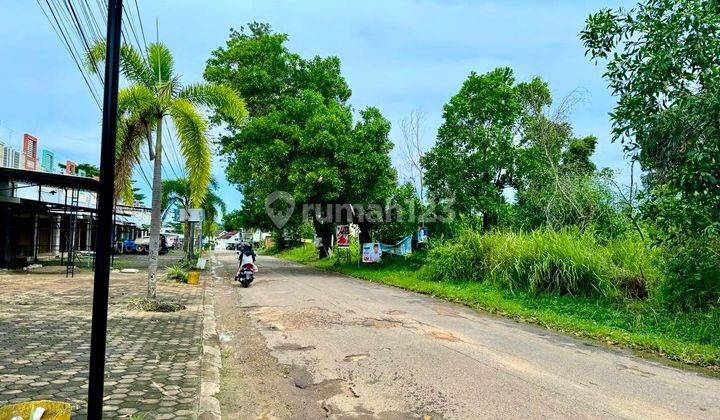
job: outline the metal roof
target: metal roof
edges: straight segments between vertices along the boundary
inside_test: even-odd
[[[0,180],[4,180],[20,182],[37,185],[48,186],[59,188],[68,188],[93,192],[97,192],[99,188],[99,181],[95,179],[91,178],[68,175],[12,168],[0,167]]]

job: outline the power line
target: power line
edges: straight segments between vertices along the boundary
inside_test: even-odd
[[[137,14],[143,40],[144,45],[146,50],[147,50],[147,43],[145,35],[145,33],[139,9],[137,0],[134,1],[135,7]]]
[[[85,83],[90,91],[93,98],[99,109],[102,108],[96,93],[92,85],[86,75],[85,72],[80,64],[75,52],[74,46],[68,39],[67,35],[62,26],[55,11],[48,0],[45,1],[49,11],[52,16],[52,20],[39,0],[35,0],[63,45],[65,47],[82,76]]]
[[[177,150],[178,140],[176,135],[175,137],[175,141],[170,143],[172,146],[172,150],[175,161],[180,169],[180,170],[182,174],[184,178],[186,174],[185,165],[183,165],[182,161],[179,157]],[[166,130],[169,137],[172,138],[172,136],[169,128],[168,125],[165,125]]]
[[[86,49],[89,59],[94,70],[94,73],[100,77],[100,72],[98,68],[97,63],[91,53],[91,47],[86,36],[74,7],[70,1],[71,0],[67,0],[67,6],[72,15],[72,19],[75,24],[77,31],[80,36],[83,43]],[[101,78],[101,85],[105,83]]]

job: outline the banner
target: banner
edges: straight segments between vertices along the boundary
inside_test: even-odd
[[[412,253],[412,235],[408,235],[394,245],[384,244],[381,243],[380,246],[381,251],[384,252],[400,256],[404,256],[408,255]]]
[[[382,254],[381,244],[377,242],[373,242],[371,243],[364,243],[362,247],[362,259],[363,263],[371,263],[380,262]]]
[[[336,242],[338,248],[349,248],[350,243],[349,232],[349,225],[338,225],[336,228]]]

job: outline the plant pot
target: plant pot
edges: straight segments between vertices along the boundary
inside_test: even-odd
[[[199,284],[200,275],[200,271],[194,270],[192,270],[188,272],[187,281],[187,283],[191,285],[195,285]]]

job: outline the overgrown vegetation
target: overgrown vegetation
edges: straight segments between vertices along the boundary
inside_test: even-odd
[[[720,306],[720,127],[717,122],[720,80],[720,8],[717,3],[700,0],[672,1],[647,0],[630,9],[604,9],[590,16],[581,35],[589,56],[596,62],[607,62],[605,78],[619,101],[611,115],[614,137],[622,142],[626,152],[642,166],[646,190],[641,209],[653,239],[663,250],[667,280],[663,289],[668,302],[683,311],[703,310]]]
[[[465,231],[451,241],[445,241],[431,249],[421,275],[434,280],[463,280],[487,282],[497,287],[534,294],[552,294],[560,296],[590,297],[597,296],[610,299],[621,298],[645,298],[658,282],[660,274],[656,268],[658,260],[656,255],[642,247],[638,247],[636,237],[627,237],[614,240],[606,244],[600,244],[593,234],[570,229],[559,231],[540,229],[530,233],[494,232],[483,234],[470,230]]]

